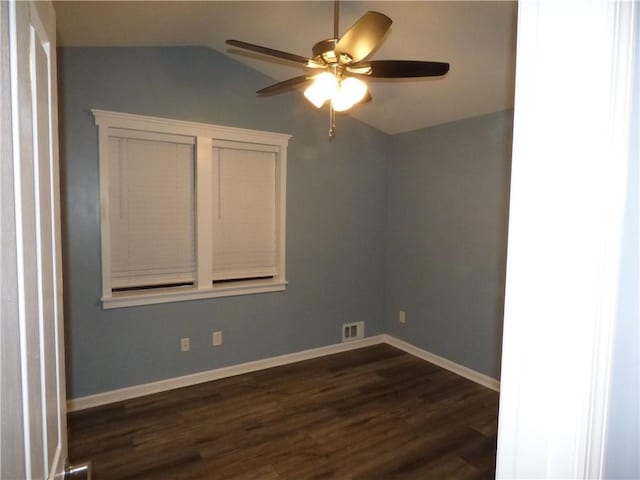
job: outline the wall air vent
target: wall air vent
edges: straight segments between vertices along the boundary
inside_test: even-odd
[[[342,325],[342,342],[344,342],[359,339],[363,339],[364,335],[365,321],[359,321],[361,322],[356,322]]]

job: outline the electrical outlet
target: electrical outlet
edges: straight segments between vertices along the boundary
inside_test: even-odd
[[[399,313],[399,322],[404,324],[405,322],[406,324],[406,313],[404,310],[400,310]]]
[[[190,350],[190,338],[188,337],[183,337],[185,338],[181,338],[181,350],[182,352],[186,352]]]
[[[212,335],[212,345],[214,346],[218,346],[222,344],[222,332],[220,331],[214,331]]]

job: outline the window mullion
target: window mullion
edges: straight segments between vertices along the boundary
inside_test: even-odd
[[[198,136],[196,143],[196,228],[197,235],[196,240],[196,263],[197,275],[196,284],[198,290],[212,290],[212,227],[213,187],[212,183],[213,159],[212,138]]]

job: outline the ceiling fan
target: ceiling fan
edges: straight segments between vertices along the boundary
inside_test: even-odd
[[[382,42],[392,22],[390,18],[380,12],[368,11],[339,38],[339,0],[334,0],[334,31],[333,38],[322,40],[315,44],[312,49],[313,56],[310,58],[232,39],[225,41],[228,45],[301,64],[315,71],[274,84],[257,91],[258,96],[267,96],[282,93],[294,87],[310,83],[304,93],[306,98],[319,109],[328,101],[330,112],[329,138],[335,137],[335,112],[345,111],[357,104],[369,102],[372,98],[366,84],[361,80],[368,78],[408,78],[441,76],[449,72],[449,64],[442,62],[403,60],[366,60]]]

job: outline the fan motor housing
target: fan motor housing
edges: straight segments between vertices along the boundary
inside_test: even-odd
[[[319,42],[314,45],[312,49],[313,57],[317,62],[328,65],[337,63],[338,60],[335,54],[335,47],[337,43],[337,39],[327,39]]]

